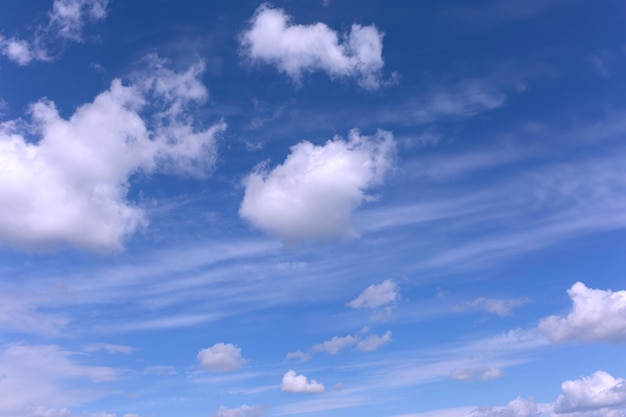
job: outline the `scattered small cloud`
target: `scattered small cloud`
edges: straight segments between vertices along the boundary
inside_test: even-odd
[[[62,49],[67,42],[83,42],[83,27],[89,22],[103,21],[106,17],[109,0],[54,0],[52,9],[49,13],[49,20],[47,24],[38,26],[30,39],[22,39],[14,37],[8,38],[0,35],[0,53],[19,65],[27,65],[36,61],[52,61],[55,54],[54,50]]]
[[[379,336],[372,334],[363,339],[358,342],[356,346],[357,350],[364,352],[369,352],[377,350],[381,346],[390,342],[392,333],[389,330],[382,335],[383,336]]]
[[[130,354],[134,352],[135,348],[131,346],[113,344],[101,343],[91,343],[84,346],[84,350],[87,352],[93,352],[104,351],[108,353],[117,353]]]
[[[481,297],[472,301],[461,303],[457,305],[453,308],[453,312],[482,311],[489,313],[495,314],[501,317],[512,315],[514,309],[525,305],[531,301],[525,297],[514,299],[493,299]]]
[[[240,407],[231,409],[224,406],[221,406],[211,417],[256,417],[260,416],[263,412],[265,408],[258,406],[248,406],[244,404]]]
[[[471,413],[471,417],[538,417],[541,413],[536,403],[532,398],[526,399],[520,397],[508,403],[506,407],[482,407],[477,409]]]
[[[217,343],[211,347],[201,350],[196,357],[204,369],[213,372],[232,372],[237,370],[247,363],[247,359],[242,358],[240,348],[232,344]]]
[[[348,306],[354,309],[361,308],[376,308],[390,304],[395,302],[398,297],[397,286],[393,280],[389,279],[380,284],[373,284],[368,287],[356,298],[348,303]]]
[[[314,380],[308,380],[306,376],[296,374],[294,370],[289,370],[283,377],[281,385],[281,390],[285,392],[296,393],[304,393],[311,394],[324,392],[325,388],[324,385]]]
[[[381,346],[391,341],[391,330],[380,336],[372,334],[367,337],[363,336],[369,332],[369,328],[365,328],[358,334],[340,337],[336,336],[329,340],[312,346],[308,352],[296,351],[287,354],[287,359],[296,359],[301,362],[305,362],[311,359],[315,353],[319,353],[323,352],[329,355],[335,355],[346,348],[355,346],[356,350],[363,352],[369,352],[377,350]]]
[[[503,371],[501,369],[494,367],[481,366],[479,367],[458,369],[454,370],[450,373],[450,379],[455,380],[459,380],[467,382],[472,382],[475,380],[482,380],[480,381],[495,379],[500,377],[503,375]]]

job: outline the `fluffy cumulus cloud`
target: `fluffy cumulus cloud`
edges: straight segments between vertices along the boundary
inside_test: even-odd
[[[554,406],[554,410],[556,414],[571,413],[586,413],[593,412],[599,415],[612,415],[611,410],[626,409],[626,381],[621,378],[616,378],[606,372],[600,371],[596,371],[593,375],[576,380],[565,381],[562,385],[562,393],[558,398]]]
[[[459,380],[467,382],[472,382],[475,380],[482,380],[480,381],[495,379],[500,377],[504,374],[501,369],[494,367],[482,366],[477,367],[459,369],[453,370],[450,374],[450,379],[455,380]]]
[[[332,77],[355,78],[362,88],[375,89],[380,87],[384,62],[382,57],[383,35],[375,26],[352,25],[351,29],[346,35],[340,35],[323,23],[304,25],[293,24],[290,17],[281,9],[275,9],[263,4],[256,12],[250,22],[250,27],[241,35],[241,42],[244,55],[253,62],[257,61],[273,65],[297,82],[301,80],[302,74],[319,70],[324,71]]]
[[[240,348],[232,344],[217,343],[211,347],[202,350],[198,353],[197,358],[201,365],[207,370],[213,372],[230,372],[238,370],[242,366],[247,363],[246,359],[242,358]]]
[[[324,385],[314,380],[309,381],[305,375],[298,375],[294,370],[289,370],[283,377],[281,385],[281,390],[285,392],[296,393],[319,393],[324,392],[325,388]]]
[[[593,289],[586,287],[582,282],[577,282],[568,290],[568,294],[572,301],[573,305],[567,316],[551,316],[544,319],[539,323],[539,328],[551,342],[575,341],[619,343],[626,342],[626,291],[617,291]]]
[[[224,406],[220,407],[211,417],[256,417],[260,416],[263,412],[263,407],[242,405],[241,407],[231,409]]]
[[[501,316],[510,316],[515,308],[523,306],[529,302],[529,298],[508,299],[510,300],[502,299],[493,299],[481,297],[471,301],[459,304],[452,310],[456,312],[475,311],[483,311]]]
[[[288,242],[311,240],[323,241],[358,235],[351,224],[351,215],[356,208],[371,197],[366,194],[367,189],[382,183],[384,175],[392,166],[395,147],[393,136],[388,132],[380,131],[374,136],[363,136],[353,129],[347,141],[338,136],[320,147],[308,142],[302,142],[292,147],[291,152],[284,163],[271,170],[259,167],[245,179],[245,194],[239,212],[241,216],[255,226]]]
[[[195,129],[193,119],[182,110],[207,98],[207,90],[197,78],[203,66],[199,64],[181,74],[165,69],[162,62],[152,56],[145,72],[137,76],[134,83],[125,86],[120,79],[114,80],[109,89],[98,95],[92,102],[79,106],[69,119],[62,118],[53,102],[44,100],[34,103],[30,110],[31,119],[28,123],[18,120],[0,122],[0,204],[4,208],[0,213],[0,242],[28,250],[43,250],[62,245],[70,245],[95,250],[120,249],[124,239],[146,223],[143,211],[127,199],[131,175],[140,172],[147,174],[157,171],[202,177],[211,173],[216,157],[215,136],[225,128],[224,122],[219,122],[209,128]]]
[[[352,308],[378,308],[392,303],[397,300],[398,296],[397,286],[393,280],[388,279],[380,284],[373,284],[368,287],[356,298],[348,303],[348,306]]]
[[[109,0],[54,0],[52,9],[49,13],[49,20],[47,24],[38,27],[30,40],[13,37],[9,38],[0,35],[0,53],[4,55],[9,59],[20,65],[27,65],[35,61],[51,61],[54,54],[53,50],[57,49],[68,41],[78,42],[82,41],[84,27],[86,23],[99,21],[106,18]]]
[[[541,413],[533,399],[526,399],[519,397],[518,398],[508,403],[506,407],[483,407],[476,410],[471,414],[471,417],[538,417]]]

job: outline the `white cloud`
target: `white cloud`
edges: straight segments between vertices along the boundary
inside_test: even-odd
[[[515,308],[520,307],[526,304],[530,301],[528,298],[522,298],[506,300],[507,299],[492,299],[481,297],[471,301],[459,304],[452,310],[456,312],[475,311],[483,311],[501,316],[510,316]]]
[[[524,399],[518,396],[518,398],[508,403],[506,407],[483,407],[476,410],[470,415],[473,417],[535,417],[540,415],[541,413],[533,399]]]
[[[200,363],[206,370],[214,372],[231,372],[237,370],[248,361],[241,356],[241,349],[233,344],[217,343],[211,347],[202,350],[198,353],[197,358]]]
[[[91,366],[80,364],[73,360],[74,354],[54,345],[31,345],[13,344],[4,347],[0,352],[0,416],[5,417],[14,417],[20,415],[27,415],[37,407],[41,410],[56,409],[77,405],[102,397],[104,393],[94,389],[93,383],[113,380],[117,378],[118,372],[112,368]]]
[[[97,21],[102,20],[106,17],[108,4],[109,0],[54,0],[53,8],[50,14],[50,25],[60,37],[71,39],[75,41],[81,41],[83,27],[87,21]]]
[[[252,406],[242,405],[241,407],[230,409],[222,405],[211,417],[256,417],[260,416],[263,412],[263,407],[257,406]]]
[[[260,167],[248,176],[245,182],[245,195],[239,211],[241,216],[255,226],[288,242],[295,242],[312,239],[321,241],[357,235],[351,224],[351,213],[363,202],[371,198],[364,191],[382,182],[385,172],[391,168],[395,146],[392,133],[380,131],[373,137],[361,136],[357,130],[351,130],[348,142],[338,136],[321,147],[308,142],[302,142],[291,147],[291,153],[283,163],[270,171]]]
[[[488,380],[495,379],[500,377],[504,374],[501,369],[494,367],[482,366],[477,367],[459,369],[453,370],[450,374],[450,379],[456,380],[460,380],[468,382],[472,382],[475,380]]]
[[[551,342],[575,341],[621,343],[626,342],[626,291],[617,291],[592,289],[587,287],[582,282],[577,282],[568,290],[568,294],[574,304],[566,317],[558,316],[551,316],[541,320],[538,327]]]
[[[309,353],[298,350],[299,351],[293,352],[289,352],[286,357],[288,359],[296,359],[302,362],[305,362],[311,359],[312,355]]]
[[[106,18],[109,0],[54,0],[52,9],[49,13],[49,20],[47,25],[38,27],[30,40],[17,38],[6,38],[0,35],[0,53],[19,65],[27,65],[35,61],[51,61],[54,54],[53,50],[62,48],[66,41],[82,42],[83,30],[86,23],[100,21]]]
[[[104,351],[110,353],[118,353],[129,354],[134,352],[136,349],[130,346],[113,344],[101,343],[92,343],[84,346],[85,352],[93,352]]]
[[[562,387],[562,393],[555,402],[554,411],[558,414],[596,411],[604,409],[608,410],[615,409],[626,408],[626,380],[619,378],[615,378],[611,375],[603,371],[597,371],[593,375],[576,380],[571,380],[563,382]]]
[[[249,29],[242,34],[241,41],[244,55],[252,61],[259,61],[273,65],[299,83],[303,73],[319,70],[324,71],[332,77],[355,78],[362,88],[375,89],[380,87],[383,66],[382,49],[383,34],[374,26],[352,25],[350,32],[341,36],[322,22],[309,25],[296,25],[291,22],[291,18],[281,9],[274,9],[262,4],[251,19]]]
[[[195,130],[193,117],[182,113],[181,108],[203,100],[207,96],[198,93],[199,81],[194,84],[188,79],[199,75],[198,65],[181,74],[162,69],[162,62],[152,59],[153,64],[130,85],[123,85],[119,78],[113,81],[110,88],[96,97],[93,102],[80,106],[69,119],[62,118],[52,101],[42,100],[31,106],[31,122],[9,121],[0,124],[0,202],[3,208],[0,214],[0,240],[15,247],[31,250],[49,249],[57,246],[70,245],[95,250],[120,249],[124,239],[146,223],[144,212],[126,199],[130,177],[137,172],[149,173],[157,171],[203,176],[210,174],[216,158],[215,136],[225,128],[223,121],[206,129]],[[161,111],[152,119],[143,115],[157,105]]]
[[[356,347],[358,351],[368,352],[376,350],[381,346],[391,341],[391,335],[392,335],[391,331],[386,331],[382,336],[378,336],[373,334],[360,341],[359,342]]]
[[[308,352],[296,351],[287,354],[287,359],[297,359],[303,362],[310,360],[315,353],[324,352],[329,355],[334,355],[348,347],[356,346],[356,349],[362,352],[368,352],[376,350],[381,346],[391,341],[391,331],[388,331],[380,336],[373,334],[363,338],[362,334],[350,335],[342,337],[336,336],[327,341],[313,345]],[[369,332],[369,328],[365,327],[362,331],[363,334]]]
[[[322,393],[325,389],[324,385],[314,380],[309,381],[306,376],[297,374],[293,370],[289,370],[283,377],[281,385],[281,390],[285,392],[298,393]]]
[[[348,306],[352,308],[376,308],[395,302],[398,296],[397,287],[393,280],[388,279],[380,284],[373,284],[368,287],[356,298],[348,303]]]
[[[331,339],[320,344],[314,345],[311,350],[314,352],[325,352],[330,355],[335,355],[340,351],[347,347],[352,346],[357,342],[358,338],[353,336],[349,335],[344,337],[334,337]]]

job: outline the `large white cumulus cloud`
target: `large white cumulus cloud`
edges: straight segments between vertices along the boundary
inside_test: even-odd
[[[573,303],[572,309],[566,317],[558,316],[551,316],[544,319],[539,323],[539,328],[552,342],[575,341],[621,343],[626,342],[626,291],[599,290],[586,287],[583,283],[577,282],[567,291]]]
[[[136,76],[134,84],[125,85],[118,79],[114,80],[109,89],[100,94],[90,103],[81,105],[68,120],[61,117],[53,102],[42,100],[31,105],[31,121],[8,121],[0,124],[0,222],[0,243],[30,250],[38,250],[63,245],[70,245],[96,250],[119,249],[124,238],[146,222],[143,211],[127,200],[130,176],[138,172],[150,173],[156,171],[205,176],[211,172],[216,158],[215,136],[226,127],[220,122],[206,129],[195,129],[193,119],[183,111],[191,104],[206,99],[208,92],[197,78],[202,68],[201,63],[180,74],[167,69],[157,58],[151,56],[148,60],[149,70]],[[145,116],[157,106],[156,115]]]
[[[608,415],[610,410],[626,409],[626,381],[621,378],[616,378],[604,371],[597,371],[593,375],[576,380],[571,380],[563,382],[562,387],[562,393],[558,398],[554,406],[554,411],[559,414],[566,413],[574,413],[595,412],[599,415]]]
[[[320,147],[306,141],[293,146],[285,162],[269,171],[261,167],[249,175],[245,182],[245,194],[239,213],[253,225],[288,242],[311,240],[321,241],[357,235],[351,224],[351,214],[358,206],[369,198],[365,191],[382,182],[384,174],[392,166],[395,143],[391,133],[382,131],[371,137],[360,135],[358,131],[352,130],[347,141],[337,137]]]
[[[272,64],[298,82],[304,73],[320,70],[327,72],[331,77],[354,77],[361,87],[369,89],[378,88],[384,63],[382,56],[382,44],[383,34],[379,32],[375,26],[352,25],[350,32],[340,39],[339,34],[322,22],[309,25],[297,25],[292,23],[290,17],[281,9],[274,9],[263,4],[256,12],[247,31],[243,33],[241,40],[244,54],[251,60]]]

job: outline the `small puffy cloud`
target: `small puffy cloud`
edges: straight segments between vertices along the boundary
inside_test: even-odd
[[[352,308],[377,308],[395,302],[398,296],[397,287],[393,280],[389,279],[380,284],[373,284],[368,287],[355,299],[348,303],[348,306]]]
[[[344,337],[334,337],[331,339],[320,344],[316,344],[311,348],[312,352],[325,352],[330,355],[335,355],[340,351],[347,347],[352,346],[356,343],[358,339],[354,336],[349,335]]]
[[[456,312],[475,311],[483,311],[501,316],[510,316],[515,308],[520,307],[528,303],[530,300],[524,297],[522,298],[506,300],[507,299],[493,299],[481,297],[471,301],[459,304],[452,310]]]
[[[353,24],[350,31],[342,36],[322,22],[309,25],[295,25],[283,9],[275,9],[263,4],[257,10],[250,22],[250,27],[241,35],[241,43],[244,56],[253,62],[261,62],[273,65],[280,71],[284,72],[296,82],[301,80],[302,74],[320,70],[335,78],[354,78],[362,88],[375,89],[380,87],[384,61],[382,57],[383,35],[375,26],[364,26]]]
[[[524,399],[518,396],[518,398],[508,403],[506,407],[482,407],[471,413],[471,417],[538,417],[541,413],[533,399]]]
[[[554,410],[556,414],[588,412],[604,410],[603,414],[607,414],[606,411],[626,408],[626,380],[620,378],[616,378],[609,374],[603,371],[597,371],[593,375],[576,380],[571,380],[563,382],[562,387],[562,393],[558,398],[554,406]]]
[[[379,347],[391,341],[391,337],[392,335],[391,331],[386,331],[382,336],[378,336],[374,334],[369,335],[364,339],[360,340],[356,346],[357,350],[365,352],[369,352],[377,350]]]
[[[281,390],[285,392],[296,393],[319,393],[324,392],[325,388],[324,385],[314,380],[309,381],[306,376],[296,374],[296,372],[290,369],[283,377],[281,385]]]
[[[263,412],[263,407],[257,406],[248,406],[244,404],[240,407],[232,409],[222,406],[211,416],[214,417],[256,417],[260,416]]]
[[[488,380],[495,379],[500,377],[504,374],[501,369],[494,367],[481,366],[479,367],[459,369],[453,370],[450,374],[450,379],[455,380],[459,380],[467,382],[472,382],[475,380]]]
[[[241,356],[241,349],[233,344],[217,343],[211,347],[202,350],[198,353],[197,358],[200,363],[206,370],[214,372],[231,372],[237,370],[248,361]]]
[[[350,335],[342,337],[335,336],[329,340],[312,346],[308,352],[296,351],[287,354],[287,359],[296,359],[305,362],[311,359],[315,353],[319,353],[324,352],[329,355],[335,355],[346,348],[355,346],[356,350],[363,352],[370,352],[376,350],[381,346],[391,341],[391,330],[380,336],[372,334],[364,338],[363,335],[369,332],[369,328],[364,328],[360,334]]]
[[[289,352],[286,357],[288,359],[295,359],[300,361],[301,362],[305,362],[311,359],[312,356],[311,353],[303,352],[299,350],[295,352]]]
[[[550,316],[540,321],[538,328],[552,342],[576,341],[593,342],[621,343],[626,342],[626,291],[617,291],[592,289],[587,287],[582,282],[577,282],[568,290],[568,294],[572,301],[573,305],[567,317],[559,316]]]
[[[36,50],[28,41],[17,38],[7,38],[0,36],[0,53],[4,55],[12,61],[22,66],[27,65],[34,60],[46,60],[46,55],[44,51]]]
[[[352,212],[362,203],[373,197],[366,195],[366,190],[381,183],[384,175],[392,166],[395,144],[392,133],[380,131],[374,136],[361,136],[357,130],[351,130],[348,142],[338,136],[320,147],[305,141],[291,147],[291,153],[282,164],[269,171],[260,166],[245,179],[245,194],[238,214],[256,227],[289,242],[312,240],[323,241],[338,238],[358,236],[351,223]]]
[[[46,250],[67,245],[100,251],[121,249],[124,239],[147,223],[143,210],[127,200],[130,179],[134,174],[160,172],[200,177],[210,175],[216,159],[216,136],[226,128],[223,121],[207,128],[196,129],[194,119],[181,110],[201,102],[206,98],[197,79],[193,83],[190,78],[199,77],[203,65],[199,64],[180,74],[163,68],[161,61],[153,58],[145,70],[136,76],[132,84],[126,85],[116,78],[108,90],[100,94],[91,102],[78,107],[68,119],[63,118],[52,101],[41,100],[30,107],[31,121],[14,120],[0,123],[0,203],[3,208],[0,214],[0,240],[3,244],[26,250]]]

